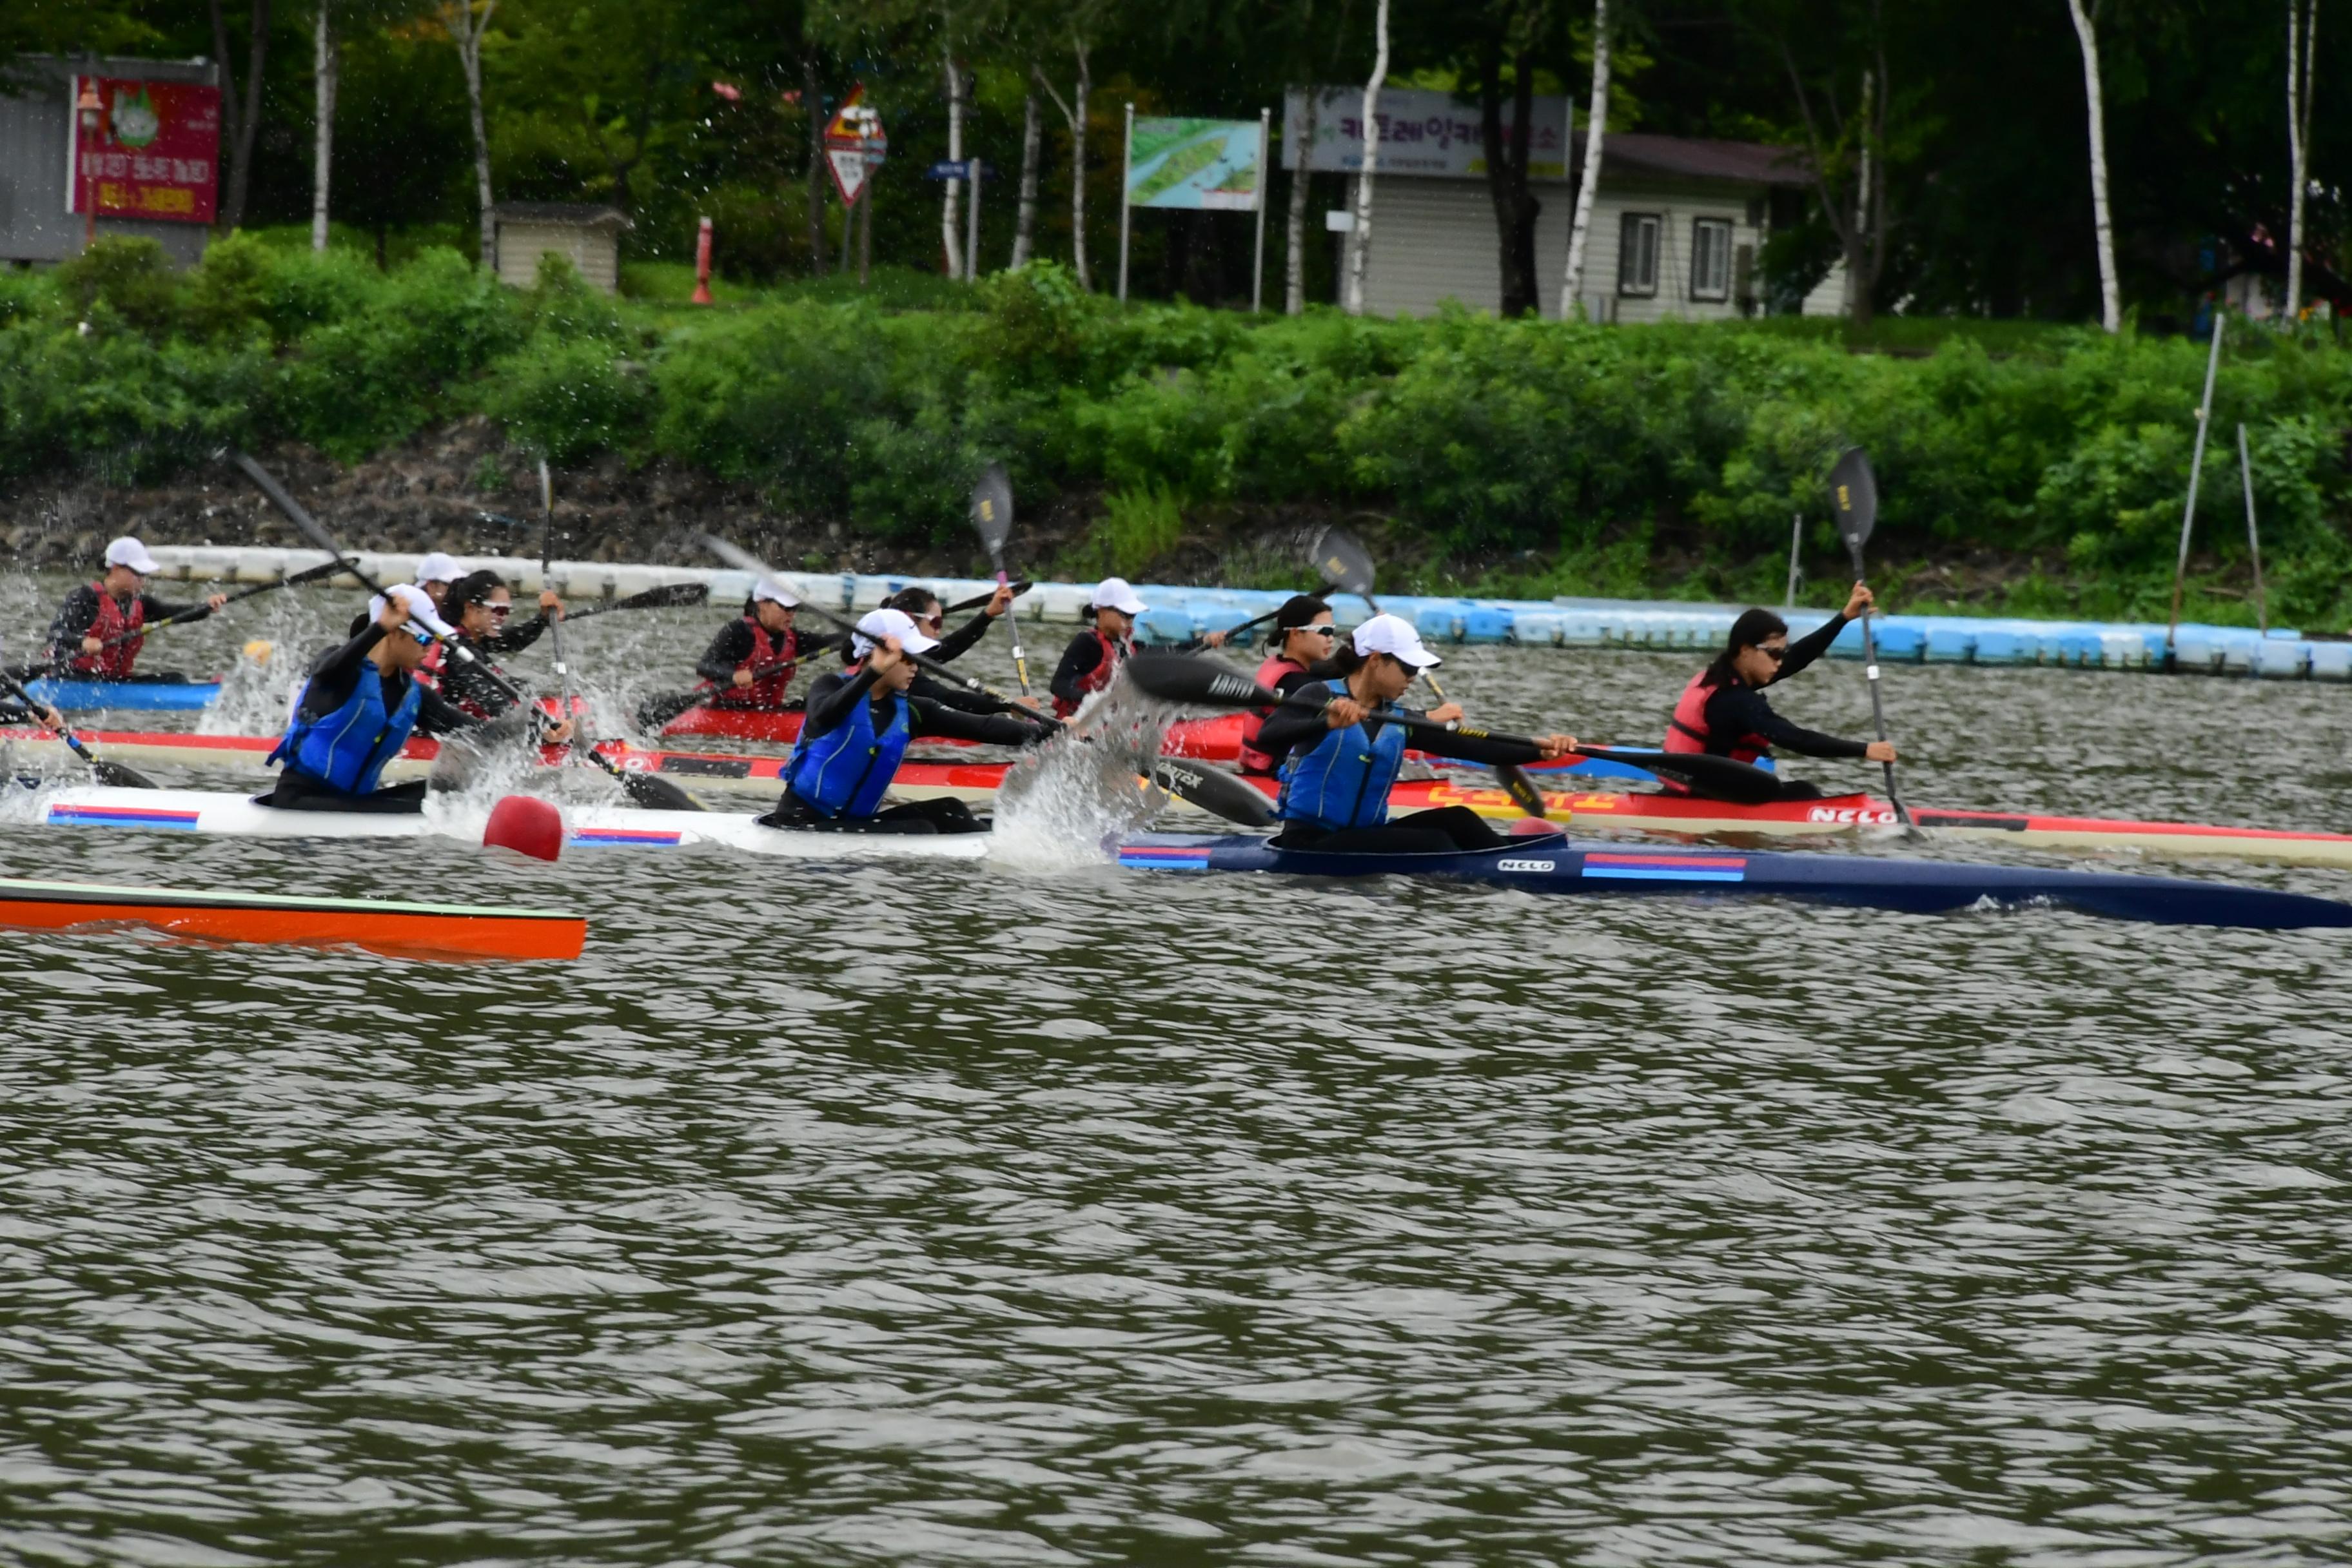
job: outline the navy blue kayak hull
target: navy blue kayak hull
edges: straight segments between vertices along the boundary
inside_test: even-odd
[[[1580,894],[1777,897],[1918,913],[1945,913],[1979,908],[2052,905],[2118,919],[2254,929],[2352,928],[2352,903],[2231,883],[2141,875],[1835,854],[1750,853],[1702,849],[1633,849],[1607,843],[1575,843],[1558,834],[1521,838],[1496,850],[1435,855],[1355,855],[1276,850],[1256,836],[1150,834],[1129,837],[1118,845],[1118,864],[1129,868],[1182,872],[1264,872],[1327,877],[1403,875],[1483,882],[1530,891]]]
[[[206,709],[216,700],[222,688],[219,681],[148,681],[37,680],[28,683],[28,689],[37,700],[52,704],[63,711],[121,710],[192,711]]]

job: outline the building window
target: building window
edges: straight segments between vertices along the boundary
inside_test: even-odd
[[[1700,218],[1694,221],[1690,285],[1691,299],[1696,301],[1723,301],[1730,299],[1733,224],[1726,219]]]
[[[1627,213],[1622,216],[1619,260],[1618,293],[1629,296],[1651,296],[1656,294],[1660,242],[1663,222],[1660,215]]]

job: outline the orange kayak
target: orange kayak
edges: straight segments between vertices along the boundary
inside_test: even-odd
[[[77,883],[0,879],[0,929],[55,931],[142,926],[202,941],[355,947],[387,956],[521,960],[571,960],[581,955],[586,929],[585,918],[546,910],[150,889]]]

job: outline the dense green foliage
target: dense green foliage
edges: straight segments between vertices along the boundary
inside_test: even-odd
[[[1792,511],[1810,515],[1820,555],[1832,552],[1821,478],[1842,445],[1866,445],[1881,476],[1888,560],[1945,545],[2041,553],[2055,573],[2103,584],[2096,608],[2148,610],[2167,582],[2190,458],[2204,350],[2194,342],[2064,330],[1999,356],[1962,335],[1927,356],[1851,353],[1836,340],[1731,324],[1608,328],[1454,315],[1425,321],[1265,318],[1160,304],[1118,309],[1047,264],[990,280],[965,309],[888,311],[864,299],[775,298],[730,310],[693,310],[606,300],[553,262],[532,290],[505,289],[452,253],[432,250],[396,270],[234,239],[183,278],[135,246],[111,243],[51,275],[0,280],[0,474],[88,468],[163,472],[227,441],[295,437],[349,459],[464,413],[488,413],[520,443],[569,463],[605,452],[686,464],[761,487],[782,510],[901,541],[961,536],[966,488],[986,461],[1006,460],[1028,511],[1060,491],[1099,497],[1107,547],[1127,563],[1171,545],[1187,511],[1337,501],[1393,516],[1400,550],[1495,572],[1556,573],[1555,587],[1641,574],[1653,541],[1727,580],[1783,552]],[[2341,617],[2347,577],[2352,353],[2242,332],[2224,358],[2199,527],[2216,572],[2241,571],[2244,533],[2232,439],[2245,422],[2273,581],[2286,617]]]

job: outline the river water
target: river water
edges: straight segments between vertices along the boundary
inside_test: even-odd
[[[2344,936],[2126,926],[2049,910],[1926,919],[1781,904],[1547,899],[1480,888],[1154,877],[1097,865],[818,868],[701,854],[576,853],[547,867],[450,842],[288,847],[15,827],[0,832],[11,873],[576,907],[593,922],[577,963],[467,967],[300,950],[213,949],[132,934],[0,939],[0,1562],[128,1564],[896,1563],[2284,1563],[2352,1555],[2352,1281],[2347,1268],[2351,986]],[[2330,688],[2051,671],[1902,668],[1888,682],[1916,800],[2343,828],[2345,694]],[[1445,672],[1479,717],[1642,742],[1689,670],[1666,656],[1463,649]],[[723,610],[583,622],[573,657],[637,694],[674,679]],[[265,626],[299,647],[351,605],[289,595],[177,644],[201,669]],[[1859,668],[1833,663],[1791,683],[1783,711],[1849,733],[1868,725]],[[2352,897],[2352,874],[2219,866],[2207,874]],[[63,584],[0,587],[12,628]]]

